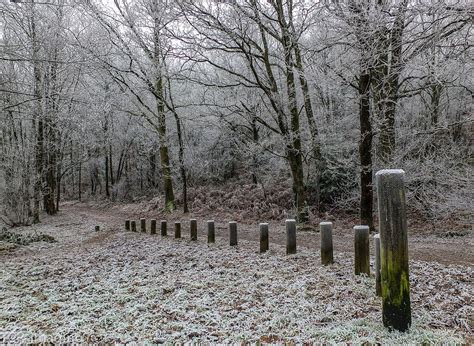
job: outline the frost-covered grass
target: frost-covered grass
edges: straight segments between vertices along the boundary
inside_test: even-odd
[[[163,342],[167,341],[254,342],[310,341],[399,343],[448,342],[454,343],[469,342],[470,326],[472,315],[472,268],[460,266],[443,266],[433,262],[411,262],[413,327],[409,333],[388,332],[381,323],[381,300],[374,295],[374,279],[352,275],[352,254],[335,253],[336,264],[328,267],[320,266],[320,255],[300,247],[298,255],[286,256],[282,247],[272,244],[270,252],[263,255],[257,254],[258,243],[241,241],[237,248],[229,248],[227,239],[217,238],[217,244],[209,246],[201,239],[197,242],[112,230],[107,230],[99,234],[93,232],[90,220],[80,232],[75,232],[76,224],[57,225],[54,236],[63,242],[25,249],[17,255],[1,255],[0,294],[0,342],[9,342],[51,340],[85,342]]]

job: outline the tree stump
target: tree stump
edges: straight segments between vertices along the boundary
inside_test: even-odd
[[[370,275],[370,260],[369,237],[369,226],[363,225],[354,226],[354,263],[355,274],[359,275],[363,273],[369,275]]]
[[[321,265],[328,265],[334,263],[333,252],[333,240],[332,236],[333,226],[332,222],[320,222],[321,244]]]
[[[175,238],[177,239],[181,238],[181,222],[175,222],[174,232],[175,234]]]
[[[207,232],[208,238],[208,243],[215,243],[215,225],[214,220],[209,220],[208,222],[207,220],[207,224],[208,234]]]
[[[156,233],[156,227],[157,223],[156,219],[152,219],[151,221],[150,228],[150,234],[155,235]]]
[[[232,221],[230,222],[229,223],[229,228],[230,242],[230,246],[235,246],[238,244],[237,229],[237,222]]]
[[[260,223],[259,227],[260,229],[260,253],[263,253],[269,250],[269,236],[268,223]]]
[[[125,230],[130,231],[130,220],[125,220]]]
[[[96,225],[95,228],[95,232],[99,232],[100,230],[100,226]]]
[[[140,224],[141,232],[144,232],[145,234],[146,230],[146,219],[142,218],[141,220],[140,218]]]
[[[296,220],[292,219],[289,219],[285,221],[286,227],[286,233],[287,237],[286,252],[288,254],[296,254],[297,250],[296,239]]]
[[[197,239],[197,220],[195,219],[191,219],[190,222],[190,237],[191,241],[196,241]]]
[[[131,221],[131,231],[133,232],[137,232],[136,223],[136,221]]]
[[[380,261],[380,236],[381,235],[378,234],[374,235],[375,256],[375,262],[374,264],[376,288],[376,294],[377,296],[381,296],[381,282]]]
[[[161,236],[167,236],[167,221],[165,220],[161,220],[160,227],[161,232]]]
[[[411,325],[411,311],[409,274],[406,207],[404,179],[405,171],[397,169],[398,170],[381,170],[376,173],[376,180],[380,236],[380,261],[381,269],[382,311],[384,326],[400,331],[407,331]]]

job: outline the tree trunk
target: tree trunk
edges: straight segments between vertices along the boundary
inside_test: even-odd
[[[291,147],[288,151],[287,155],[291,170],[294,200],[296,206],[297,214],[297,218],[298,222],[303,223],[308,220],[308,213],[307,206],[306,193],[304,183],[303,164],[302,159],[301,152],[292,148]]]
[[[82,184],[81,186],[82,180],[82,162],[79,156],[78,178],[78,198],[80,202],[82,199]]]
[[[155,179],[156,175],[156,154],[154,150],[153,151],[149,156],[149,158],[150,170],[148,176],[148,181],[152,188],[154,188],[156,187],[156,183]]]
[[[396,143],[395,130],[395,119],[396,107],[398,99],[399,78],[402,68],[402,38],[405,25],[405,15],[407,8],[408,0],[403,0],[399,5],[395,20],[392,28],[389,32],[384,28],[380,30],[379,41],[379,58],[377,62],[378,67],[378,71],[376,84],[379,88],[377,101],[379,110],[380,132],[377,154],[382,164],[386,165],[392,161]]]
[[[187,190],[187,178],[184,159],[184,145],[182,135],[182,131],[181,122],[176,112],[173,112],[175,116],[178,138],[179,151],[178,151],[180,167],[180,172],[182,181],[183,195],[183,213],[189,213],[188,205]]]
[[[61,198],[61,177],[62,171],[60,163],[58,166],[56,177],[56,187],[57,185],[56,194],[56,212],[59,211],[60,200]]]
[[[373,186],[372,175],[373,171],[372,162],[372,131],[370,115],[370,101],[369,97],[370,89],[370,72],[366,71],[361,74],[359,78],[359,109],[360,135],[359,150],[361,175],[360,180],[360,224],[364,225],[368,225],[371,231],[374,231],[373,220]]]
[[[40,207],[43,173],[43,161],[44,157],[43,152],[44,151],[43,144],[44,135],[41,105],[42,96],[41,89],[41,69],[39,61],[39,47],[36,35],[36,25],[35,20],[34,3],[31,6],[31,23],[30,27],[31,33],[32,50],[34,79],[34,94],[36,99],[35,104],[35,113],[33,119],[33,126],[35,133],[35,169],[34,190],[33,223],[40,223]]]
[[[109,164],[107,152],[105,154],[105,187],[106,197],[108,198],[110,197],[109,184]]]
[[[290,127],[289,136],[286,138],[287,142],[287,155],[290,166],[293,179],[293,191],[295,195],[295,200],[297,212],[297,221],[304,224],[308,219],[308,213],[304,178],[302,152],[300,132],[299,114],[296,95],[296,91],[293,68],[294,64],[292,53],[292,46],[293,46],[288,24],[286,23],[282,1],[278,0],[276,6],[282,36],[282,40],[285,56],[285,69],[288,100],[288,106],[290,114]]]
[[[166,116],[165,109],[163,81],[161,61],[160,23],[159,16],[160,16],[157,2],[154,0],[154,21],[155,21],[153,30],[154,50],[154,60],[157,76],[154,90],[157,103],[158,127],[158,133],[160,148],[160,158],[165,194],[165,210],[172,211],[176,209],[171,171],[171,167],[166,137]]]
[[[299,46],[297,42],[294,42],[294,47],[296,67],[298,72],[300,85],[302,91],[305,111],[311,136],[311,141],[312,153],[315,171],[314,174],[316,190],[315,202],[317,209],[319,209],[320,195],[320,180],[321,174],[324,168],[324,163],[322,157],[318,131],[316,121],[315,121],[308,83],[305,76],[301,54]]]
[[[110,182],[112,186],[115,184],[114,174],[113,167],[113,157],[112,146],[113,145],[109,144],[109,164],[110,178]]]

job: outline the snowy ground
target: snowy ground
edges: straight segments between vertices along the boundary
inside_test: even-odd
[[[105,221],[77,214],[63,213],[35,229],[56,236],[58,243],[37,243],[0,254],[0,343],[51,341],[94,342],[161,342],[170,341],[253,342],[312,341],[405,343],[424,342],[472,342],[473,312],[472,304],[473,278],[472,266],[444,265],[434,262],[410,261],[413,325],[409,333],[388,332],[381,324],[381,300],[374,295],[374,279],[352,275],[352,253],[335,253],[336,264],[328,267],[320,266],[319,252],[300,246],[298,255],[286,256],[282,245],[271,244],[271,251],[263,256],[257,253],[258,243],[242,240],[237,248],[230,248],[226,237],[218,237],[216,245],[208,246],[202,236],[197,242],[123,231],[118,227],[101,223],[104,229],[99,234],[93,231],[94,224]],[[183,224],[183,235],[188,238],[188,228]]]

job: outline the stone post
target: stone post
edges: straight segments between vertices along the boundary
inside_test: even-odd
[[[175,234],[175,238],[177,239],[181,238],[181,222],[175,222],[175,226],[174,228]]]
[[[286,232],[287,238],[286,253],[289,254],[296,254],[297,250],[296,237],[296,220],[292,219],[287,219],[285,223],[286,225]]]
[[[376,177],[380,238],[380,256],[381,272],[382,308],[383,322],[386,327],[400,331],[407,331],[411,325],[411,310],[409,276],[408,247],[405,190],[404,178],[405,172],[399,169],[377,171]]]
[[[237,222],[232,221],[230,222],[229,223],[229,228],[230,242],[230,246],[235,246],[238,244],[237,227]]]
[[[332,222],[320,222],[321,244],[321,264],[326,265],[332,264],[334,262],[333,253],[333,241],[332,234],[333,226]]]
[[[381,235],[378,234],[374,235],[375,256],[375,262],[374,264],[376,288],[376,294],[377,296],[381,296],[381,282],[380,261],[380,236]]]
[[[263,253],[269,250],[269,236],[268,223],[260,223],[259,228],[260,226],[260,253]]]
[[[363,225],[354,226],[354,264],[355,274],[359,275],[363,273],[370,275],[370,260],[369,237],[369,226]]]
[[[208,220],[207,222],[207,226],[208,234],[207,232],[208,238],[208,243],[215,243],[215,225],[214,220]]]
[[[161,232],[161,236],[167,236],[167,221],[165,220],[161,220],[160,227]]]
[[[196,241],[197,239],[197,220],[195,219],[191,219],[190,222],[190,237],[192,241]]]

